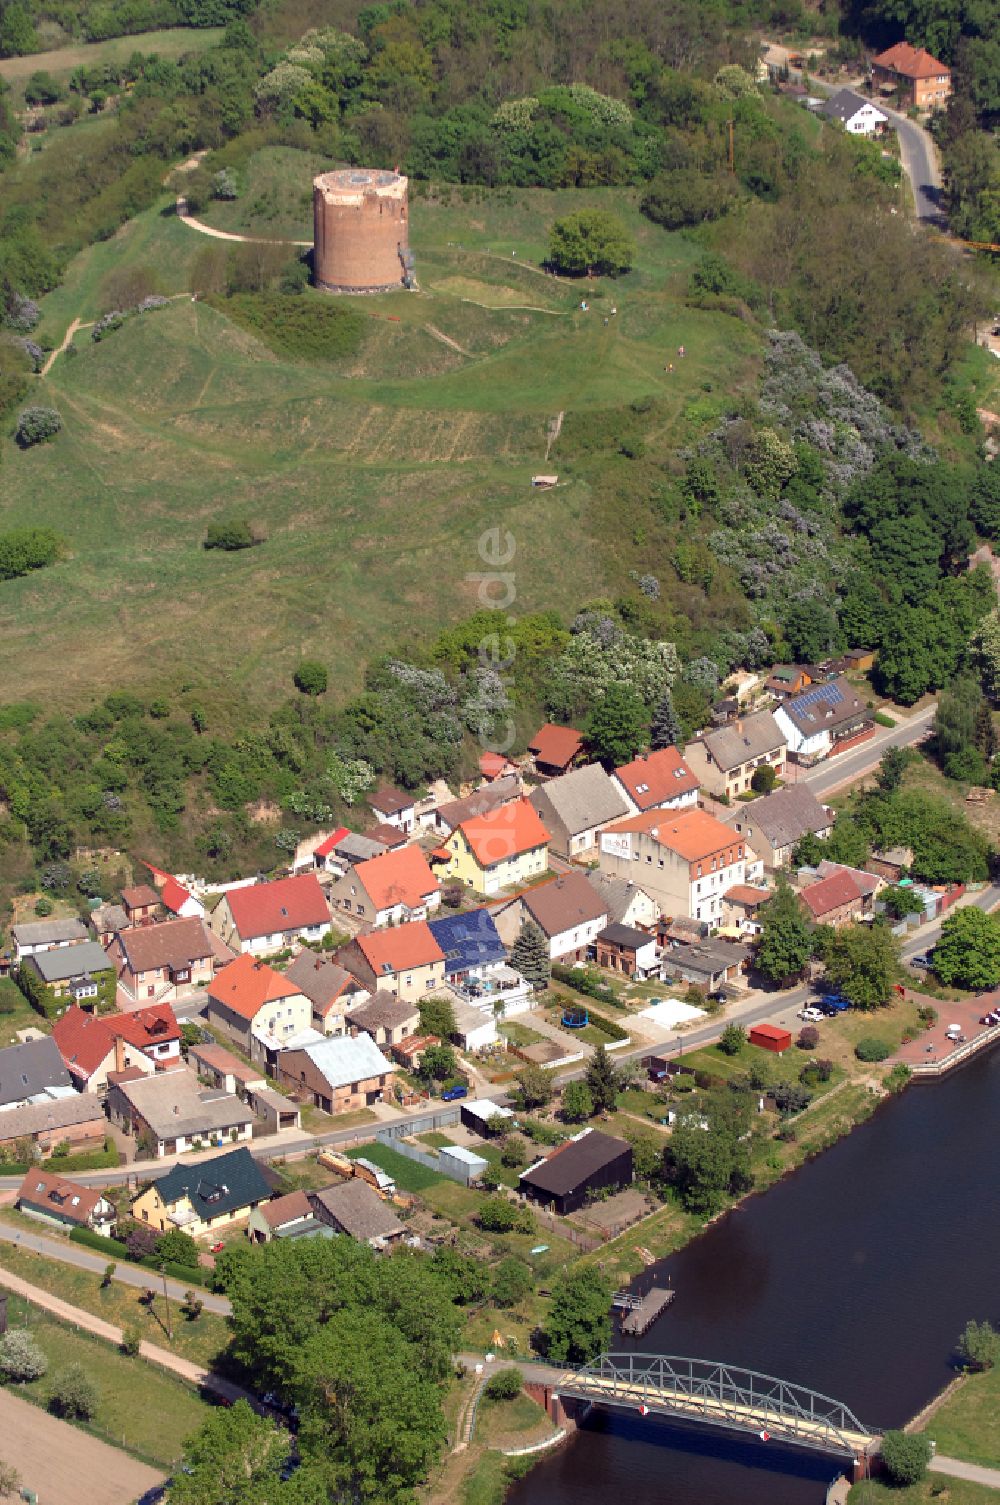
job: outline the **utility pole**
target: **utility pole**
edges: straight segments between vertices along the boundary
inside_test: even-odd
[[[163,1288],[166,1316],[166,1326],[168,1338],[172,1341],[173,1336],[168,1294],[167,1279],[165,1264],[162,1262],[160,1268],[163,1281]]]

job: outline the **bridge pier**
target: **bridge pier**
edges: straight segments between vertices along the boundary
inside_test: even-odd
[[[571,1397],[563,1397],[554,1384],[531,1380],[526,1380],[523,1391],[544,1408],[555,1426],[573,1430],[590,1408],[590,1402]]]

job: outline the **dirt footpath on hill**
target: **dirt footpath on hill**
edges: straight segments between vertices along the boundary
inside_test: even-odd
[[[164,1480],[165,1475],[6,1391],[0,1389],[0,1452],[4,1461],[18,1470],[23,1486],[36,1491],[40,1505],[128,1505]]]

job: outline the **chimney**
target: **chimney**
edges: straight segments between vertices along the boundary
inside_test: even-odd
[[[743,730],[743,722],[741,718],[736,720],[736,728],[737,734],[742,734]]]

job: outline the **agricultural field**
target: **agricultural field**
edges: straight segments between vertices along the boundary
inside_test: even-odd
[[[357,688],[364,662],[464,616],[477,605],[478,539],[498,525],[514,534],[517,608],[575,610],[583,600],[620,591],[631,569],[650,567],[649,513],[633,531],[623,524],[621,504],[595,495],[564,449],[545,461],[559,413],[603,412],[605,420],[628,403],[655,404],[654,446],[665,455],[702,430],[754,378],[757,336],[732,317],[685,307],[681,295],[698,249],[642,220],[629,194],[519,192],[414,202],[411,221],[421,291],[350,303],[363,328],[353,352],[325,360],[289,358],[188,293],[192,264],[213,242],[176,217],[169,197],[75,259],[64,284],[43,302],[42,342],[57,347],[75,319],[87,325],[109,307],[109,277],[136,271],[174,301],[94,343],[85,327],[38,385],[37,398],[59,408],[65,427],[56,441],[22,453],[4,439],[0,529],[29,517],[67,539],[67,557],[46,571],[5,584],[0,600],[0,631],[7,646],[5,692],[12,699],[31,697],[43,675],[51,705],[73,710],[117,682],[145,692],[213,691],[223,704],[265,703],[286,691],[301,655],[326,661],[337,699]],[[606,287],[566,283],[525,264],[543,255],[547,225],[564,207],[615,202],[637,237],[635,272]],[[231,555],[202,548],[207,524],[240,516],[267,535],[262,546]],[[532,491],[531,474],[554,467],[563,475],[554,491]],[[689,354],[671,374],[663,368],[682,343]],[[315,162],[295,152],[305,185]]]

